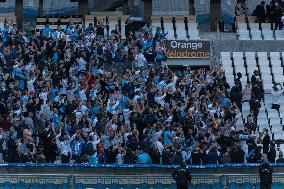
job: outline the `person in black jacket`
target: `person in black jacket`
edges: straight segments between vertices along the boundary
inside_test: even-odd
[[[201,165],[202,163],[201,158],[202,154],[199,148],[197,148],[192,151],[191,160],[193,165]]]
[[[270,136],[268,135],[268,131],[266,128],[264,132],[264,137],[262,141],[263,147],[263,153],[266,154],[268,153],[269,149],[270,140]]]
[[[255,11],[254,14],[257,18],[259,23],[259,29],[261,29],[261,23],[265,23],[266,14],[265,9],[265,3],[263,0],[260,5],[257,6]]]
[[[239,84],[240,84],[240,83],[236,81],[235,84],[236,85],[231,88],[230,96],[231,98],[231,101],[236,103],[237,107],[241,110],[242,108],[241,99],[242,101],[242,96]]]
[[[260,189],[271,189],[272,179],[272,175],[273,171],[272,166],[271,168],[267,160],[268,159],[265,159],[263,165],[262,163],[259,169],[260,183]]]
[[[7,162],[12,163],[17,163],[19,161],[17,149],[17,146],[16,142],[13,137],[13,133],[12,135],[11,133],[7,144],[8,150],[8,155]]]
[[[275,163],[276,155],[275,144],[274,143],[270,143],[270,147],[268,152],[267,157],[270,163]]]
[[[180,164],[180,168],[174,171],[172,175],[173,179],[176,181],[177,189],[186,189],[188,188],[188,184],[191,183],[192,178],[190,170],[187,168],[185,163],[184,162]]]
[[[173,162],[174,156],[173,158],[173,153],[171,151],[170,147],[166,147],[168,148],[165,148],[162,154],[162,164],[165,165],[171,165]]]
[[[137,163],[137,158],[134,151],[130,149],[127,149],[126,153],[124,157],[124,163],[127,164],[133,164]]]
[[[281,22],[282,12],[281,8],[277,5],[276,4],[273,16],[273,21],[275,24],[275,30],[279,29],[278,28],[278,26],[280,31],[281,29]]]
[[[244,157],[245,153],[241,148],[239,144],[238,144],[232,148],[231,153],[231,162],[234,163],[244,163]]]
[[[253,116],[253,123],[257,125],[259,110],[261,107],[260,99],[255,97],[251,99],[249,103],[250,105],[250,111],[252,112]]]

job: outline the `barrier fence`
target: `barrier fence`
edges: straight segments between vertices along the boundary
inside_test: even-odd
[[[63,189],[67,188],[76,189],[90,188],[99,189],[134,189],[175,189],[175,182],[171,176],[172,171],[178,166],[143,165],[99,165],[77,164],[0,164],[0,189],[13,188],[38,189],[40,188],[49,189],[57,188]],[[259,181],[258,172],[259,164],[225,164],[223,165],[189,166],[192,171],[192,180],[191,189],[221,189],[225,188],[236,189],[242,189],[259,188]],[[279,189],[284,187],[284,164],[271,164],[274,169],[273,182],[272,189]]]

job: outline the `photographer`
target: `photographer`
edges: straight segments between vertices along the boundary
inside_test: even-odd
[[[276,83],[273,87],[271,92],[272,94],[272,104],[271,109],[275,109],[279,111],[280,107],[280,103],[279,101],[280,95],[282,95],[284,91],[282,85],[280,83]],[[279,87],[281,88],[279,91]]]

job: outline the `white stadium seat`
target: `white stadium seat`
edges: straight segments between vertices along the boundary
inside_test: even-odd
[[[284,40],[284,30],[275,30],[275,40]]]
[[[274,40],[274,34],[272,30],[262,30],[262,36],[264,40]]]
[[[188,32],[190,40],[191,39],[200,39],[199,30],[197,29],[189,29]]]
[[[262,37],[261,30],[255,29],[251,29],[250,33],[251,35],[251,39],[254,40],[262,40]]]
[[[238,37],[239,35],[238,39],[241,40],[250,40],[250,35],[249,30],[240,30],[242,29],[238,30]]]

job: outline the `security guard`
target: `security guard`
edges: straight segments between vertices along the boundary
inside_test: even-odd
[[[190,170],[189,170],[184,162],[180,164],[180,168],[174,171],[172,175],[173,179],[175,180],[177,185],[177,189],[188,189],[188,184],[191,183],[191,179],[192,179]]]

